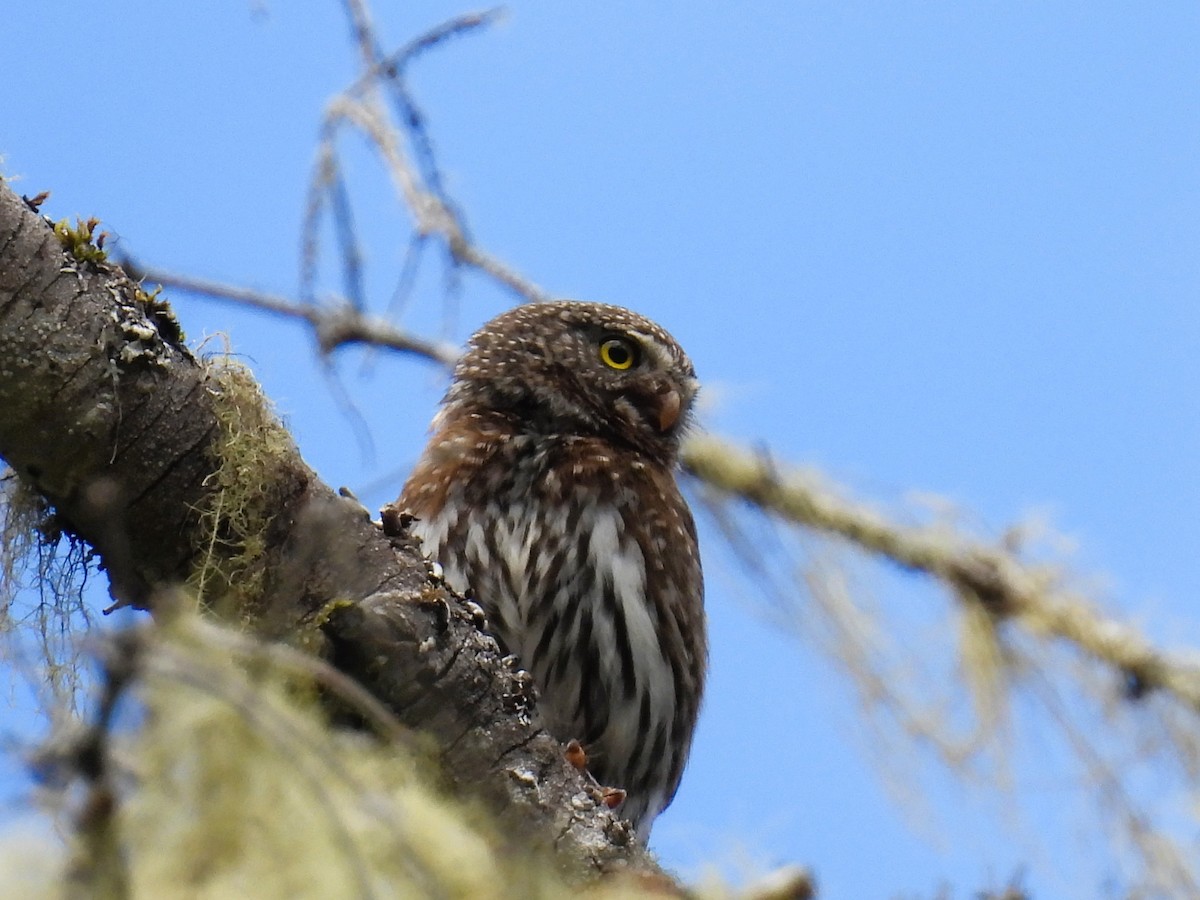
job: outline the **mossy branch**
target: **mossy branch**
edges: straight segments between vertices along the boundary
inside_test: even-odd
[[[845,492],[831,487],[824,480],[722,440],[708,436],[689,439],[683,451],[684,468],[709,488],[745,501],[773,516],[847,541],[860,550],[933,577],[946,586],[966,608],[981,608],[997,626],[1008,621],[1038,637],[1062,639],[1093,659],[1119,671],[1133,695],[1163,689],[1200,714],[1200,666],[1172,656],[1157,648],[1134,627],[1105,615],[1083,595],[1063,587],[1060,568],[1024,561],[1016,548],[1002,542],[990,546],[945,526],[913,526],[891,521],[873,508],[848,499]]]
[[[343,498],[315,477],[271,415],[247,374],[218,371],[180,346],[175,330],[160,331],[139,287],[106,261],[79,261],[34,207],[0,184],[0,406],[0,456],[53,507],[57,526],[91,545],[103,560],[115,599],[124,604],[160,609],[164,590],[190,579],[203,583],[206,603],[254,630],[322,653],[344,672],[368,686],[406,726],[435,735],[449,783],[465,793],[483,794],[510,827],[505,834],[553,847],[563,865],[580,876],[620,869],[658,870],[624,825],[593,796],[594,787],[565,761],[560,745],[542,729],[520,680],[479,624],[471,608],[434,578],[414,539],[382,533],[359,504]]]

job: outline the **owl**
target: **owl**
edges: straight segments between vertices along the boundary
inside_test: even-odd
[[[656,816],[671,802],[680,781],[698,718],[707,660],[702,570],[693,520],[673,473],[698,386],[692,364],[676,341],[657,324],[620,306],[563,301],[522,305],[495,317],[472,336],[432,426],[432,438],[393,507],[416,517],[412,527],[427,553],[441,564],[449,586],[479,601],[500,644],[531,674],[539,693],[538,707],[549,732],[562,741],[578,740],[586,753],[587,767],[600,784],[626,792],[618,813],[631,821],[644,841]]]

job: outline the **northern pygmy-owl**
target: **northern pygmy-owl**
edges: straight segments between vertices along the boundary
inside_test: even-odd
[[[522,305],[498,316],[473,335],[432,426],[433,436],[394,506],[417,517],[412,528],[454,589],[471,593],[486,610],[493,633],[533,676],[545,725],[559,740],[579,739],[598,783],[628,792],[618,812],[633,822],[644,840],[656,815],[673,799],[688,755],[700,705],[707,655],[702,574],[693,519],[673,477],[681,436],[688,424],[697,385],[692,364],[675,340],[656,323],[623,308],[601,304],[565,301]]]

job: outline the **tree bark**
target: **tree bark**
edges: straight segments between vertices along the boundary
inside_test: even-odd
[[[152,609],[161,589],[184,582],[210,551],[198,513],[211,503],[223,432],[218,412],[226,388],[210,367],[188,351],[172,318],[117,267],[71,250],[37,209],[0,181],[0,440],[0,455],[52,505],[58,526],[98,551],[117,603]],[[253,561],[262,586],[247,607],[231,611],[261,634],[312,648],[373,691],[406,724],[436,737],[450,784],[483,793],[517,841],[554,847],[567,867],[591,873],[627,868],[656,870],[625,824],[604,808],[585,779],[563,760],[562,747],[541,728],[523,673],[515,672],[483,629],[479,608],[447,591],[403,529],[388,536],[357,503],[339,496],[316,477],[290,445],[263,485],[270,511],[264,552]]]

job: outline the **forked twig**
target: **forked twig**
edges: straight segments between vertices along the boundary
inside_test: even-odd
[[[132,277],[159,284],[176,290],[234,303],[277,315],[304,321],[312,327],[321,352],[326,354],[344,345],[359,343],[411,353],[444,366],[452,366],[459,354],[457,348],[445,343],[432,341],[414,335],[382,319],[364,314],[344,300],[331,307],[317,307],[277,295],[206,279],[174,273],[155,268],[143,268],[127,261],[125,267]]]

